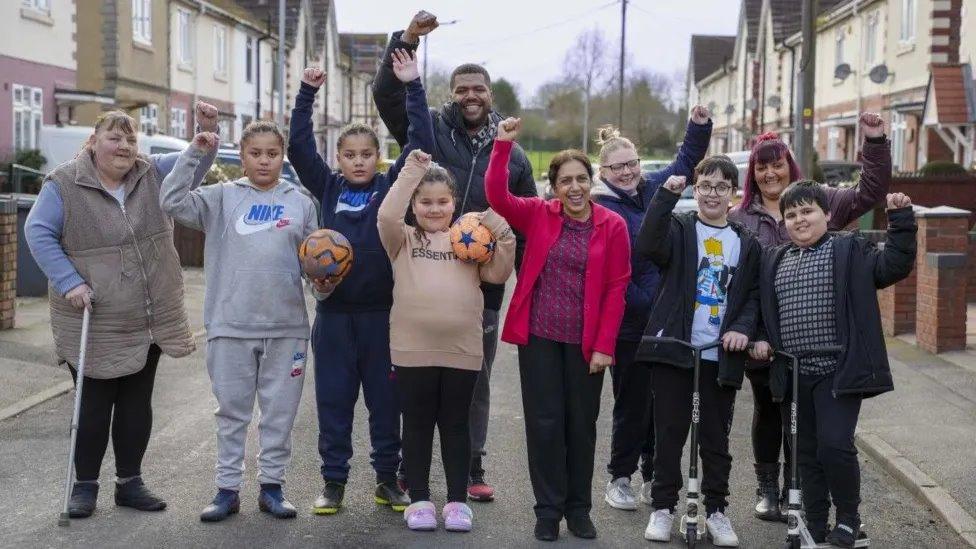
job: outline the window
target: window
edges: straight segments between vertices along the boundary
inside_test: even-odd
[[[13,95],[13,122],[14,146],[15,150],[34,149],[38,148],[38,140],[43,118],[43,89],[15,84],[12,87]]]
[[[151,22],[152,0],[132,0],[133,24],[133,40],[146,44],[151,44],[152,35],[151,28]]]
[[[865,44],[864,55],[865,65],[869,68],[873,67],[876,61],[877,47],[878,23],[878,13],[876,12],[867,18],[865,30]]]
[[[214,69],[215,75],[225,76],[227,67],[226,64],[227,59],[226,52],[226,28],[218,25],[214,25]]]
[[[34,10],[43,12],[47,13],[50,12],[50,0],[23,0],[22,2],[23,6]]]
[[[835,38],[835,67],[845,63],[844,58],[844,48],[846,36],[845,28],[841,28],[836,31]]]
[[[905,115],[897,112],[892,112],[891,121],[891,144],[893,168],[897,170],[902,168],[904,161],[905,144],[906,138],[907,123]]]
[[[827,160],[839,160],[839,148],[838,148],[840,137],[840,129],[835,126],[828,128],[827,137],[828,137],[827,150]]]
[[[181,138],[187,138],[191,137],[187,133],[187,110],[179,108],[172,108],[170,114],[170,135]]]
[[[901,11],[900,41],[905,42],[911,42],[915,40],[916,0],[902,0]]]
[[[231,120],[227,119],[220,119],[218,122],[218,128],[219,134],[221,141],[226,142],[232,142],[231,129]]]
[[[245,81],[248,83],[252,83],[253,79],[252,80],[254,57],[254,50],[255,42],[252,36],[246,37],[245,58]]]
[[[159,128],[158,117],[158,105],[150,103],[140,109],[140,131],[148,135],[152,135],[158,132]]]
[[[192,66],[193,55],[192,28],[192,16],[190,12],[179,8],[177,17],[178,19],[178,60],[181,65]]]

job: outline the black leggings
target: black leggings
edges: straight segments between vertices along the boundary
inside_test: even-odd
[[[116,462],[116,474],[118,478],[129,478],[141,475],[141,463],[149,442],[152,426],[152,396],[157,365],[161,354],[160,347],[151,344],[144,368],[136,373],[113,379],[94,379],[86,376],[83,384],[75,458],[76,477],[78,481],[94,481],[98,479],[103,458],[107,447],[110,429]],[[77,373],[74,367],[69,365],[73,379],[77,382]]]
[[[430,501],[429,479],[432,456],[434,428],[436,424],[440,435],[442,460],[446,478],[448,502],[462,502],[466,500],[466,492],[471,454],[469,415],[473,393],[479,372],[447,367],[402,367],[396,366],[396,383],[403,416],[402,453],[411,502]]]
[[[789,479],[788,471],[791,459],[789,433],[788,406],[773,401],[769,383],[769,368],[746,370],[746,374],[750,381],[753,393],[754,407],[752,427],[752,440],[754,456],[757,463],[778,463],[780,459],[780,452],[783,448],[785,466],[783,479]]]

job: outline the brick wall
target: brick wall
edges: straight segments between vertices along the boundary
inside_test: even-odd
[[[969,211],[948,207],[938,207],[915,212],[918,220],[917,289],[916,336],[919,347],[933,353],[964,349],[966,344],[966,290],[968,277],[967,260],[970,245],[969,230]]]
[[[935,177],[895,176],[891,180],[890,192],[898,192],[908,194],[915,205],[930,207],[946,205],[967,210],[971,212],[969,223],[971,228],[976,222],[976,177],[969,175],[967,176],[939,176]],[[887,222],[884,213],[884,205],[875,210],[874,223],[874,229],[883,230]]]
[[[976,302],[976,232],[969,232],[969,243],[967,269],[969,273],[967,284],[967,302]]]
[[[16,291],[17,253],[17,203],[15,199],[0,198],[0,330],[14,328],[14,314]]]

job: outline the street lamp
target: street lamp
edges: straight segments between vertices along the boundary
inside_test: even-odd
[[[428,61],[428,48],[429,50],[428,41],[429,34],[423,36],[423,47],[424,51],[423,68],[423,78],[422,82],[426,88],[427,83]],[[445,22],[439,22],[439,26],[446,26],[455,24],[459,22],[459,19],[449,21]]]

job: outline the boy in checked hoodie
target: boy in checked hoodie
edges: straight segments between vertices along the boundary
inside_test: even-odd
[[[281,519],[296,517],[296,508],[284,498],[282,487],[291,452],[291,433],[303,387],[309,328],[297,250],[306,236],[317,229],[315,204],[295,187],[279,181],[284,155],[284,137],[274,122],[256,121],[245,127],[241,140],[241,157],[245,175],[239,180],[190,189],[193,173],[201,159],[218,145],[216,134],[199,133],[162,184],[161,209],[184,225],[207,233],[204,256],[206,280],[204,317],[207,334],[207,366],[218,405],[216,412],[218,451],[216,482],[218,492],[212,503],[202,511],[201,521],[218,522],[239,511],[244,465],[244,445],[256,395],[260,406],[258,467],[259,509]]]

